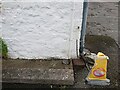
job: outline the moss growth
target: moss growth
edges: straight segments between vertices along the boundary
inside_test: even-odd
[[[4,58],[7,58],[8,56],[8,51],[7,46],[4,41],[0,38],[0,56]]]

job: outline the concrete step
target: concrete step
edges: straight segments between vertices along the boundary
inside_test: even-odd
[[[37,83],[42,84],[54,84],[69,85],[73,85],[74,83],[74,74],[73,69],[72,62],[71,60],[69,65],[66,65],[62,64],[62,60],[3,60],[2,63],[2,82],[5,83],[3,82],[12,83],[26,83],[39,84]]]

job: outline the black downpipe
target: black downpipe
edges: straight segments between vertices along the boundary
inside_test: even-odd
[[[83,14],[82,25],[81,29],[80,42],[80,48],[79,51],[81,55],[83,52],[85,40],[86,28],[87,19],[88,5],[88,0],[84,0],[83,9]]]

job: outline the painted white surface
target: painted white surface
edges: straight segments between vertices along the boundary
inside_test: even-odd
[[[6,42],[8,46],[9,51],[9,55],[11,58],[15,58],[34,59],[45,59],[53,57],[56,58],[62,59],[77,58],[76,51],[76,38],[79,42],[82,19],[82,13],[83,3],[81,2],[54,2],[4,2],[3,4],[2,17],[2,36],[3,38]],[[79,29],[76,27],[80,27]]]

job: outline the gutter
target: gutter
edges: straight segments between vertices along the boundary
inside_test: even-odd
[[[79,48],[80,56],[83,52],[85,40],[86,28],[87,19],[88,7],[88,0],[84,0],[83,7],[83,14],[82,25],[81,29],[80,42],[80,50]]]

